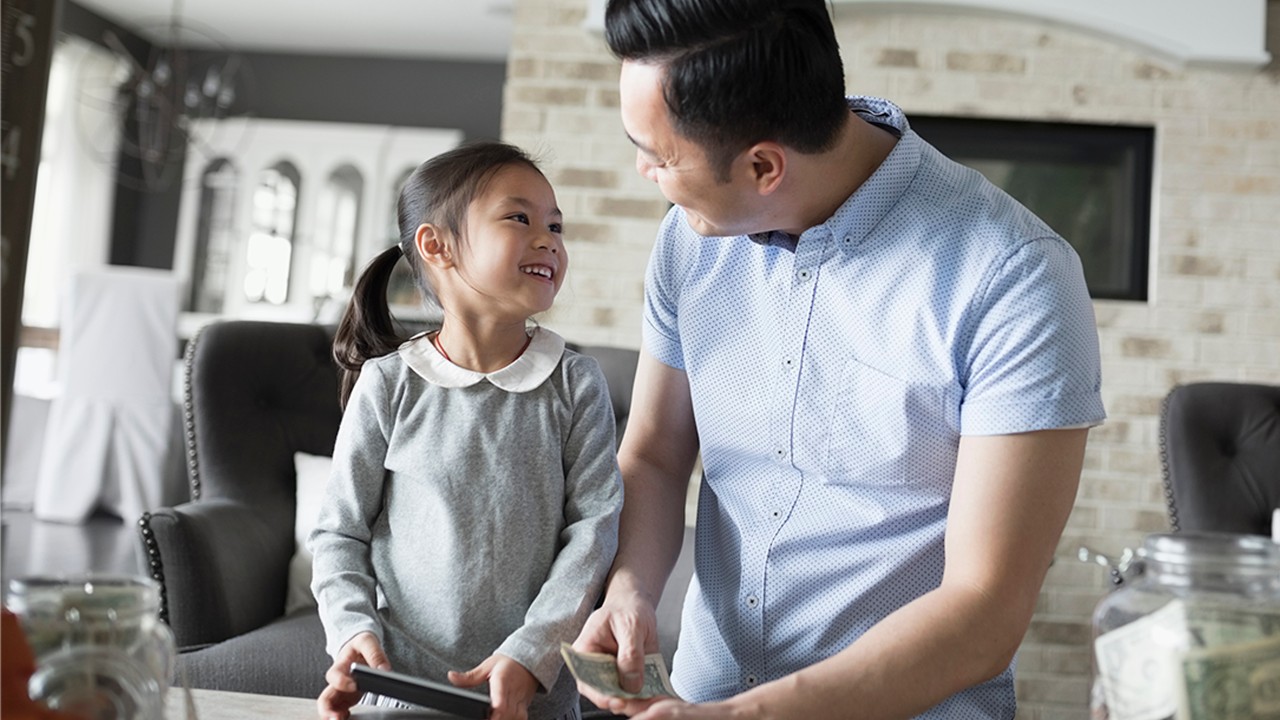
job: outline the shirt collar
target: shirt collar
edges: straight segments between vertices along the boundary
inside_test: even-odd
[[[535,389],[549,377],[558,365],[565,349],[565,340],[554,332],[541,327],[532,329],[530,343],[523,353],[509,365],[491,373],[481,373],[455,365],[444,358],[433,345],[429,334],[420,334],[402,344],[398,350],[399,355],[416,374],[432,384],[448,388],[468,387],[484,380],[507,392],[520,393]]]
[[[901,109],[890,101],[870,96],[853,96],[846,98],[849,108],[863,120],[882,127],[898,135],[899,139],[894,148],[873,174],[845,201],[826,222],[805,231],[801,238],[812,233],[830,233],[836,240],[837,246],[850,250],[863,244],[869,234],[900,199],[917,171],[921,156],[921,140],[910,128],[907,118]],[[758,244],[779,246],[789,250],[796,248],[796,239],[777,231],[749,235],[750,239]]]

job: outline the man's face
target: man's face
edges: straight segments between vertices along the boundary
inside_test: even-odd
[[[700,146],[681,135],[674,129],[662,90],[662,65],[623,61],[620,80],[621,117],[625,132],[637,149],[636,168],[642,176],[656,183],[664,196],[671,202],[684,208],[693,231],[705,236],[734,236],[768,229],[752,226],[759,221],[752,215],[759,210],[751,201],[758,199],[742,166],[746,159],[740,156],[733,163],[728,180],[721,179]]]

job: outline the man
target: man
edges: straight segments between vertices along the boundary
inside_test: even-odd
[[[700,449],[704,467],[696,530],[695,576],[686,601],[672,681],[684,700],[627,701],[580,688],[601,707],[644,717],[1012,718],[1015,706],[1012,664],[1076,493],[1088,428],[1103,421],[1096,327],[1078,259],[1065,240],[975,172],[950,162],[916,135],[898,108],[882,99],[843,97],[843,70],[831,22],[823,0],[610,0],[606,15],[606,41],[622,62],[620,86],[622,125],[637,149],[637,169],[674,204],[658,235],[646,280],[643,347],[629,424],[619,455],[626,488],[619,548],[603,603],[575,642],[576,648],[617,654],[623,688],[637,689],[643,653],[657,651],[654,606],[680,548],[686,480]]]

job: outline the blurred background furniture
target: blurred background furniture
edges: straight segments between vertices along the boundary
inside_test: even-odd
[[[337,369],[330,356],[333,329],[315,325],[232,320],[207,326],[189,342],[186,358],[185,424],[192,501],[152,512],[140,524],[152,576],[162,583],[166,617],[179,643],[179,678],[185,677],[192,687],[313,698],[324,688],[323,674],[331,662],[324,649],[323,631],[314,604],[289,610],[289,571],[295,551],[295,521],[300,498],[297,455],[330,456],[340,420]],[[570,346],[598,358],[608,380],[618,427],[625,426],[638,353],[631,349]],[[692,572],[692,530],[687,531],[685,551],[670,583],[660,610],[662,645],[670,660],[679,626],[679,605]]]
[[[1280,386],[1242,383],[1206,382],[1175,386],[1166,396],[1160,418],[1160,452],[1169,518],[1173,531],[1211,531],[1271,535],[1273,511],[1280,507]]]
[[[294,551],[295,482],[294,452],[330,455],[340,419],[337,372],[330,356],[331,335],[324,327],[298,324],[235,321],[208,325],[189,341],[186,354],[184,417],[191,502],[151,512],[140,525],[152,576],[162,583],[163,609],[180,649],[178,677],[196,687],[277,695],[316,696],[324,686],[323,673],[328,665],[320,622],[314,610],[289,616],[284,613],[288,566]]]
[[[178,348],[177,329],[180,283],[171,272],[143,268],[109,267],[75,275],[64,308],[57,359],[60,390],[50,405],[33,502],[34,516],[45,521],[82,522],[99,508],[133,523],[147,509],[180,502],[186,494],[175,452],[177,413],[170,396]]]

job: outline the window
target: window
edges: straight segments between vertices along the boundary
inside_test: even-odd
[[[331,173],[322,192],[317,210],[319,216],[316,228],[316,241],[311,254],[310,289],[311,297],[318,301],[341,295],[352,283],[353,263],[364,182],[360,172],[351,165],[344,165]]]
[[[300,176],[296,168],[284,160],[262,171],[254,191],[252,207],[252,229],[246,247],[246,271],[243,284],[245,295],[252,302],[264,302],[280,305],[288,300],[289,283]]]
[[[193,257],[191,283],[188,307],[190,311],[206,313],[220,313],[223,309],[234,231],[234,198],[239,175],[228,159],[220,158],[209,163],[202,174],[195,249]]]
[[[955,161],[974,168],[1030,209],[1073,245],[1080,257],[1091,296],[1102,299],[1146,300],[1147,284],[1154,134],[1152,128],[918,116],[912,116],[909,121],[918,134]]]

